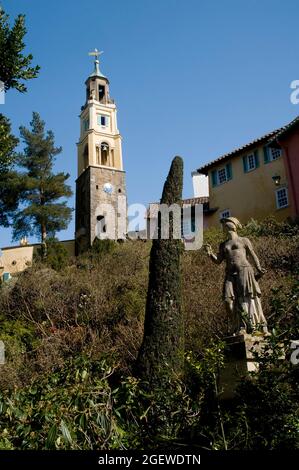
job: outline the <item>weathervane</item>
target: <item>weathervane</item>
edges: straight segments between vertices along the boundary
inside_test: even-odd
[[[96,49],[93,51],[88,53],[89,56],[93,56],[95,60],[94,61],[94,70],[92,74],[90,76],[96,77],[95,76],[106,78],[102,73],[101,74],[99,63],[100,65],[99,57],[103,52],[104,51],[99,51]]]
[[[94,56],[98,62],[99,58],[99,56],[105,51],[98,51],[95,47],[95,50],[91,52],[88,53],[89,56]]]

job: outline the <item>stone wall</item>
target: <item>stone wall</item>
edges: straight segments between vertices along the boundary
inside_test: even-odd
[[[125,173],[124,171],[103,167],[95,167],[91,166],[77,179],[76,196],[76,232],[77,254],[92,246],[93,242],[97,235],[97,225],[99,222],[98,217],[104,216],[107,225],[112,222],[115,224],[116,232],[114,239],[120,238],[117,234],[119,223],[118,213],[119,209],[118,203],[121,196],[126,196],[126,190]],[[101,204],[107,205],[108,212],[103,211]],[[126,234],[126,224],[125,222],[124,235]]]

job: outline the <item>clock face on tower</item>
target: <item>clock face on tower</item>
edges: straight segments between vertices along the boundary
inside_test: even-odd
[[[114,189],[112,184],[110,183],[105,183],[103,186],[103,191],[108,194],[112,194],[113,190]]]

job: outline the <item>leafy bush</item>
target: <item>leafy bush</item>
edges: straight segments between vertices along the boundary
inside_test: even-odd
[[[145,306],[148,281],[148,265],[151,242],[141,243],[129,241],[123,244],[115,244],[113,251],[91,259],[89,254],[76,258],[76,264],[69,264],[59,272],[38,263],[23,273],[7,288],[0,288],[0,312],[7,322],[23,324],[33,332],[31,337],[39,343],[18,336],[17,340],[21,347],[16,349],[14,370],[8,370],[9,363],[4,366],[7,370],[5,374],[0,374],[0,388],[14,387],[15,383],[26,385],[42,370],[46,372],[54,366],[61,366],[67,358],[81,353],[93,357],[99,357],[103,354],[111,354],[119,364],[122,372],[130,375],[142,338]],[[184,252],[182,262],[182,293],[185,324],[185,338],[186,350],[193,350],[199,354],[209,346],[210,342],[227,334],[229,324],[222,300],[222,288],[224,277],[224,265],[215,266],[202,249],[194,252]],[[252,241],[263,266],[268,271],[260,282],[262,293],[262,301],[265,314],[271,320],[272,311],[271,306],[272,288],[281,291],[281,285],[287,293],[292,280],[296,275],[296,267],[299,263],[298,237],[294,236],[278,240],[276,237],[257,237]],[[26,362],[27,374],[24,374],[22,363]],[[217,250],[218,240],[214,240],[214,249]],[[11,338],[15,335],[11,329]]]
[[[217,425],[211,433],[212,447],[216,449],[259,450],[290,450],[299,449],[299,369],[290,362],[290,340],[299,338],[299,283],[296,279],[290,288],[282,292],[275,291],[271,301],[272,309],[272,330],[270,335],[266,337],[263,351],[255,355],[255,360],[258,364],[258,371],[252,373],[241,381],[234,401],[223,407],[221,421],[217,419]]]
[[[281,238],[299,236],[299,219],[289,219],[285,221],[278,221],[274,216],[270,216],[261,221],[258,221],[254,219],[250,219],[242,228],[239,232],[240,235],[246,237],[276,237]],[[221,242],[224,238],[224,234],[221,225],[204,230],[204,242],[212,244]]]
[[[63,369],[55,371],[46,377],[42,377],[27,388],[13,393],[10,397],[2,395],[0,401],[1,443],[4,448],[31,449],[90,449],[121,448],[121,442],[122,430],[118,428],[117,422],[112,410],[112,392],[108,382],[108,378],[114,370],[104,361],[90,362],[82,358],[78,358],[65,365]]]
[[[245,225],[240,233],[244,236],[264,236],[287,237],[291,237],[299,234],[299,221],[290,219],[290,220],[279,222],[274,216],[270,216],[261,222],[252,219]]]
[[[105,239],[101,240],[97,238],[96,238],[92,246],[91,253],[91,254],[101,256],[106,254],[111,253],[116,249],[117,243],[114,241],[109,239]]]
[[[70,257],[68,252],[64,246],[55,238],[48,238],[47,243],[46,256],[44,256],[44,248],[41,247],[38,251],[35,260],[42,264],[47,266],[56,271],[61,271],[67,267],[70,261]]]
[[[191,443],[202,448],[215,449],[268,449],[295,448],[298,425],[298,369],[289,366],[287,342],[291,339],[299,339],[298,310],[299,289],[297,267],[299,263],[298,236],[252,236],[255,249],[268,273],[260,280],[263,307],[272,333],[268,347],[275,352],[281,342],[286,345],[286,361],[276,360],[274,354],[260,358],[260,373],[243,382],[238,398],[227,406],[218,400],[216,377],[224,359],[220,339],[226,335],[228,321],[222,301],[222,287],[224,276],[224,266],[214,266],[203,250],[183,253],[183,307],[185,318],[185,335],[187,355],[185,380],[169,380],[166,394],[161,390],[149,391],[132,376],[132,369],[142,338],[148,271],[150,243],[129,242],[115,245],[113,249],[98,256],[89,254],[82,256],[59,272],[38,263],[17,277],[15,282],[0,288],[0,336],[7,346],[7,363],[1,366],[0,448],[52,448],[63,449],[173,447]],[[214,230],[211,242],[216,250],[219,240]],[[103,416],[97,423],[95,409]]]
[[[47,376],[43,376],[24,389],[0,395],[0,449],[111,449],[142,448],[150,443],[154,445],[171,444],[184,435],[184,431],[190,427],[196,416],[186,392],[180,382],[169,383],[167,394],[164,389],[158,390],[154,393],[144,392],[144,387],[132,376],[118,382],[117,386],[112,387],[114,368],[106,360],[94,361],[81,356],[67,362],[61,369],[57,369]]]
[[[299,412],[298,370],[291,367],[288,361],[281,359],[281,335],[274,331],[269,338],[269,347],[260,358],[260,371],[241,382],[236,400],[227,405],[218,401],[217,375],[223,364],[223,343],[213,343],[200,354],[190,351],[186,358],[186,375],[184,381],[173,378],[159,389],[149,390],[146,385],[129,375],[121,378],[118,364],[109,359],[93,360],[82,355],[69,359],[46,375],[40,374],[28,387],[0,393],[0,449],[142,449],[146,448],[176,450],[191,444],[201,449],[237,449],[248,450],[291,449],[298,448]]]

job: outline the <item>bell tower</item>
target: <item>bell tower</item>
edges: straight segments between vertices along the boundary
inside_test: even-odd
[[[125,173],[123,169],[121,136],[117,127],[117,111],[115,103],[110,97],[109,90],[109,80],[100,72],[99,57],[101,53],[96,50],[88,54],[95,57],[94,70],[85,82],[86,88],[86,103],[81,107],[80,122],[80,138],[77,145],[78,153],[78,177],[76,183],[76,249],[78,254],[91,247],[96,237],[105,239],[105,233],[109,233],[109,237],[114,239],[125,238],[126,226],[122,220],[122,229],[120,228],[119,215],[119,202],[126,195]],[[116,229],[111,231],[113,224]],[[116,234],[111,237],[112,231]]]

